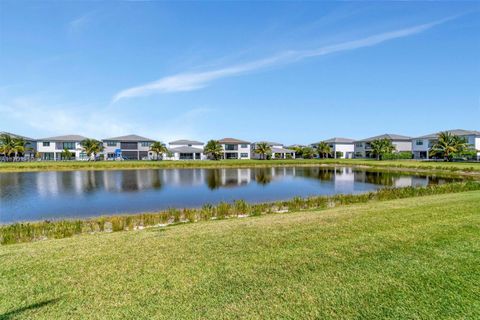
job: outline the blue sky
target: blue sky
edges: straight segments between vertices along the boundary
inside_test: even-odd
[[[308,143],[335,136],[361,138],[384,133],[395,133],[416,136],[441,130],[459,128],[480,130],[480,2],[331,2],[104,2],[4,1],[0,1],[0,130],[36,137],[66,134],[81,134],[98,138],[135,133],[166,142],[179,138],[202,139],[233,137],[254,141],[273,140],[285,143]]]

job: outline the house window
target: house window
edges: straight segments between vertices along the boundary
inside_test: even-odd
[[[116,158],[116,154],[114,153],[108,153],[107,155],[107,159],[115,159]]]
[[[235,150],[235,145],[231,144],[226,144],[225,146],[225,150]]]
[[[152,142],[141,142],[141,146],[144,147],[150,147],[151,143]]]
[[[363,147],[363,144],[361,143],[356,143],[355,146],[357,147],[361,147],[359,148]]]
[[[416,140],[416,145],[419,146],[423,145],[423,140]]]
[[[107,146],[108,146],[112,147],[117,146],[117,142],[115,141],[108,141],[106,142]]]
[[[248,158],[248,153],[241,153],[240,156],[242,158]]]
[[[241,144],[241,148],[248,148],[247,144]]]
[[[74,150],[75,148],[75,142],[63,142],[63,147],[62,149]]]
[[[50,142],[45,141],[42,143],[43,147],[49,147],[50,146]]]

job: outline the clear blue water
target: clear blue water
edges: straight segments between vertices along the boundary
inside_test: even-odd
[[[339,168],[301,167],[276,167],[270,168],[186,169],[91,171],[43,172],[0,173],[0,223],[9,223],[21,221],[45,220],[86,217],[99,215],[153,211],[174,207],[178,208],[199,207],[206,203],[214,204],[219,202],[243,199],[249,202],[262,202],[289,199],[295,196],[304,196],[360,193],[374,190],[386,186],[416,186],[449,182],[451,179],[396,173],[379,173],[345,167]]]

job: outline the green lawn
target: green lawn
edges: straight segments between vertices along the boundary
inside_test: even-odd
[[[208,168],[231,167],[258,167],[273,166],[296,165],[333,165],[366,166],[374,168],[391,169],[434,170],[436,171],[480,173],[480,162],[475,163],[443,162],[425,162],[409,160],[396,160],[382,161],[358,159],[312,159],[310,160],[300,159],[294,160],[232,160],[210,161],[102,161],[94,162],[82,161],[60,162],[36,162],[0,163],[0,172],[19,171],[73,170],[84,170],[89,169],[97,170],[120,169],[153,168]]]
[[[177,319],[209,318],[284,319],[332,318],[395,319],[480,319],[480,191],[461,193],[378,202],[340,207],[326,210],[270,215],[248,218],[195,223],[160,229],[77,236],[70,238],[4,246],[0,247],[0,319],[71,319],[154,318]]]

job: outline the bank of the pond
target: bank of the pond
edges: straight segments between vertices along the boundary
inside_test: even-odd
[[[386,201],[377,201],[334,208],[239,219],[227,219],[215,222],[186,224],[171,228],[154,228],[138,232],[101,233],[56,240],[0,246],[0,319],[117,319],[121,318],[152,319],[244,318],[253,319],[344,319],[348,318],[381,319],[480,319],[478,294],[480,226],[480,191],[474,191]]]
[[[0,162],[0,172],[50,171],[93,170],[147,169],[190,168],[225,168],[234,167],[238,168],[253,167],[266,167],[285,166],[340,165],[355,167],[373,168],[385,170],[403,170],[411,172],[423,172],[454,173],[460,175],[480,176],[480,162],[431,162],[408,160],[394,160],[382,161],[359,159],[297,159],[293,160],[230,160],[210,161],[206,160],[202,161],[95,161],[73,161],[69,162],[65,161],[53,162]]]
[[[387,188],[372,192],[360,194],[343,194],[331,196],[324,196],[303,198],[297,197],[290,200],[256,204],[250,204],[242,200],[235,201],[231,203],[223,202],[216,205],[205,204],[201,209],[174,209],[153,213],[144,213],[132,215],[125,215],[107,216],[82,220],[66,220],[18,223],[0,226],[0,244],[9,244],[57,238],[63,238],[86,233],[112,232],[142,229],[146,227],[175,225],[181,223],[215,220],[278,213],[291,212],[300,210],[323,209],[339,206],[374,201],[380,201],[429,195],[453,193],[476,190],[480,190],[480,182],[471,181],[421,187]]]

